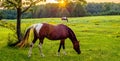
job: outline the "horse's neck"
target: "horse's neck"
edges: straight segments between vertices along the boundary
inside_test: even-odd
[[[78,40],[77,39],[74,33],[72,31],[69,36],[69,38],[73,44],[74,43]]]
[[[73,42],[71,43],[75,43],[77,40],[77,39],[73,31],[69,28],[68,29],[69,35],[69,39]]]
[[[77,41],[76,37],[74,37],[70,38],[70,39],[73,44]]]

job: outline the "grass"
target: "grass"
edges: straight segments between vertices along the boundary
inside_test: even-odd
[[[68,39],[66,39],[66,47],[67,55],[63,55],[62,50],[61,51],[61,55],[60,57],[56,56],[57,50],[59,46],[59,41],[51,41],[47,39],[44,40],[43,48],[43,52],[44,52],[45,56],[44,58],[40,56],[39,51],[37,45],[38,45],[38,41],[35,45],[33,49],[33,53],[31,58],[28,58],[28,52],[29,48],[25,48],[21,49],[13,47],[8,47],[7,44],[8,33],[11,33],[11,31],[7,29],[0,27],[0,61],[120,61],[120,41],[120,16],[97,16],[93,17],[85,17],[69,18],[69,23],[61,21],[59,18],[49,18],[31,19],[22,19],[22,29],[24,29],[31,25],[31,24],[47,22],[46,23],[54,24],[58,24],[62,23],[68,26],[74,31],[76,35],[78,40],[80,41],[80,45],[82,53],[82,54],[79,55],[73,50],[71,41]],[[14,19],[9,21],[15,23]],[[29,39],[32,40],[32,37]]]

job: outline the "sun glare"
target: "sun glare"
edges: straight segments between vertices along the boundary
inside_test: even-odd
[[[59,3],[57,1],[53,0],[46,0],[47,3]]]
[[[59,1],[59,2],[55,0],[46,0],[46,3],[59,3],[59,6],[64,7],[66,6],[66,4],[64,0]]]
[[[60,3],[64,4],[64,1],[62,0]]]
[[[65,7],[66,5],[66,4],[63,0],[59,2],[61,7]]]

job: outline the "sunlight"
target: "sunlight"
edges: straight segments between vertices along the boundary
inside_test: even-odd
[[[62,0],[60,3],[64,4],[64,1]]]
[[[57,1],[53,0],[46,0],[47,3],[59,3]]]
[[[66,4],[63,0],[59,2],[61,7],[65,7],[66,5]]]

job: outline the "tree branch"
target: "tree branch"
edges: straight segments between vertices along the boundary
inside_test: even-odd
[[[28,7],[21,12],[22,13],[26,12],[32,5],[31,3]]]
[[[6,0],[7,2],[12,4],[13,6],[17,8],[17,4],[9,0]]]
[[[21,12],[22,13],[26,12],[29,8],[35,4],[41,2],[38,0],[33,2],[28,6],[28,7]]]

